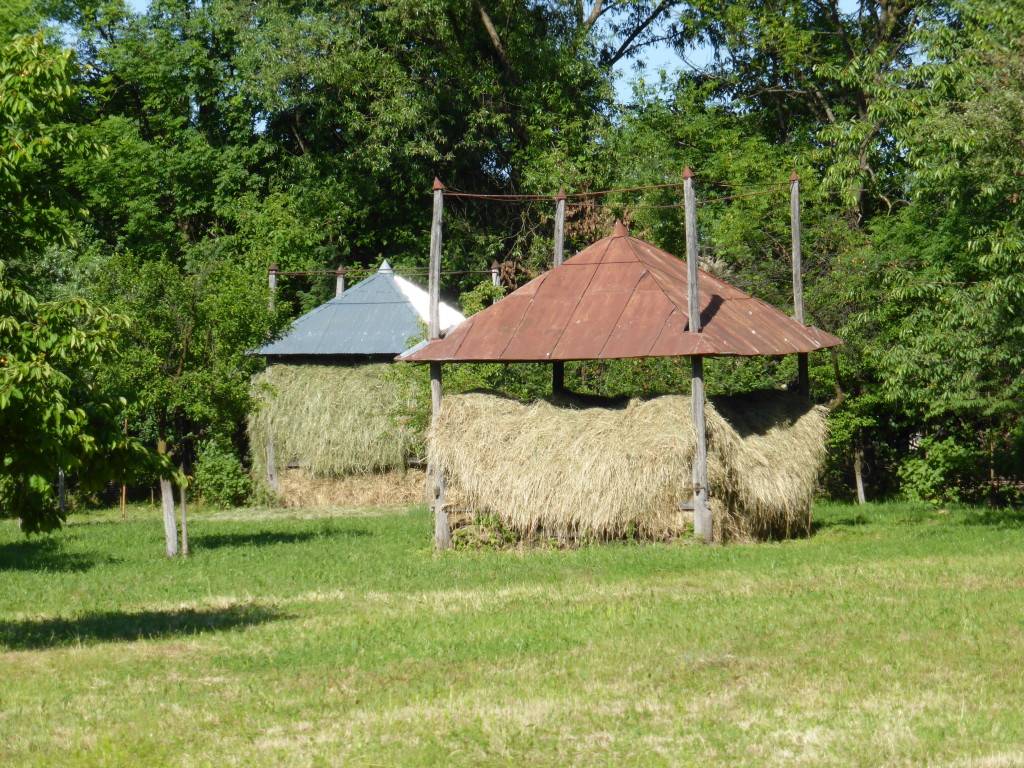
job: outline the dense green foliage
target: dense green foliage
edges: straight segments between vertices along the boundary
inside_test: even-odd
[[[170,470],[136,440],[122,433],[118,416],[126,403],[100,390],[94,382],[95,371],[109,360],[115,349],[116,330],[125,320],[80,299],[40,302],[12,282],[0,262],[0,481],[0,510],[19,516],[27,533],[58,528],[65,516],[53,487],[59,471],[75,474],[84,490],[97,489],[110,480],[134,480],[139,474]]]
[[[757,768],[793,763],[831,768],[1016,765],[1024,748],[1024,672],[1013,661],[1024,653],[1020,568],[1024,523],[1019,513],[961,507],[940,515],[928,504],[823,506],[816,510],[817,533],[810,539],[753,546],[615,545],[582,548],[432,553],[428,513],[421,508],[390,515],[333,510],[309,520],[301,510],[190,510],[190,561],[152,559],[163,538],[155,507],[130,506],[126,524],[117,511],[71,517],[73,524],[53,538],[24,540],[12,522],[0,521],[0,657],[4,665],[3,696],[18,728],[4,722],[0,759],[9,768],[40,766],[229,765],[243,755],[246,766],[623,766],[724,765]],[[168,727],[168,713],[188,713]]]
[[[72,240],[68,221],[75,203],[59,181],[61,169],[78,158],[99,159],[98,149],[82,139],[77,130],[66,122],[68,104],[74,96],[72,53],[48,47],[42,34],[16,35],[0,47],[0,396],[0,512],[19,516],[25,532],[52,531],[66,516],[55,485],[60,472],[74,475],[83,490],[97,490],[110,480],[131,481],[141,474],[170,473],[171,467],[146,450],[138,440],[123,433],[120,422],[125,401],[98,384],[99,372],[114,359],[118,334],[127,327],[126,319],[76,296],[42,301],[26,287],[40,277],[35,258],[45,245]]]
[[[17,1],[1,28],[3,142],[0,146],[0,247],[15,279],[29,279],[40,299],[82,298],[129,318],[119,352],[96,367],[96,383],[129,401],[130,432],[191,466],[201,441],[228,440],[244,455],[244,416],[251,407],[248,380],[262,363],[244,355],[331,294],[327,279],[283,277],[273,312],[266,305],[266,266],[292,270],[425,265],[430,181],[437,175],[453,191],[544,194],[672,185],[688,164],[697,172],[702,260],[733,283],[781,307],[789,307],[788,175],[802,177],[807,316],[847,342],[837,354],[811,356],[812,390],[817,401],[842,403],[834,415],[829,490],[846,494],[855,453],[870,464],[872,495],[915,491],[925,475],[937,477],[930,497],[1011,501],[1024,467],[1020,422],[1023,379],[1020,265],[1024,252],[1020,197],[1024,15],[1019,2],[793,0],[702,2],[515,0],[387,0],[383,3],[155,0],[140,14],[120,0]],[[543,201],[501,202],[447,198],[444,267],[471,271],[501,261],[508,286],[520,285],[550,264],[552,205]],[[568,252],[606,234],[615,216],[628,220],[634,233],[681,255],[685,246],[678,188],[664,187],[569,202]],[[568,386],[594,394],[629,394],[686,389],[685,360],[568,365]],[[707,366],[712,393],[787,386],[796,378],[793,360],[717,360]],[[530,398],[546,392],[548,373],[532,365],[473,369],[450,377],[453,387],[487,386]],[[675,47],[687,65],[637,86],[627,103],[614,99],[615,65],[641,64],[654,43]],[[468,274],[452,278],[444,290],[473,308],[495,299]],[[954,481],[948,478],[946,444],[976,458]],[[76,51],[60,50],[58,28]]]
[[[199,448],[194,471],[195,489],[205,504],[226,508],[244,504],[253,492],[253,482],[242,466],[232,446],[227,441],[214,439],[203,442]]]

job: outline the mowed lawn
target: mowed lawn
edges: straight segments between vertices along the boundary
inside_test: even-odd
[[[563,551],[433,553],[427,511],[293,513],[262,510],[194,513],[191,525],[193,556],[185,562],[164,560],[161,525],[151,507],[132,508],[126,524],[114,513],[75,516],[64,532],[26,540],[11,521],[0,521],[0,766],[708,766],[1024,766],[1024,515],[957,508],[944,515],[927,506],[820,506],[816,511],[818,529],[810,540],[739,546],[615,544]]]

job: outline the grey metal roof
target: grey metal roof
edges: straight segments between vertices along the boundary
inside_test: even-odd
[[[322,305],[295,320],[290,331],[283,337],[256,350],[251,354],[272,356],[283,355],[396,355],[407,349],[414,339],[422,336],[428,299],[425,291],[393,273],[386,260],[378,272]],[[441,327],[451,328],[463,319],[458,312],[442,303],[441,310]]]

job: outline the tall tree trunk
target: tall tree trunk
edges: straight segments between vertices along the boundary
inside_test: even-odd
[[[865,493],[863,479],[863,458],[864,454],[863,447],[858,444],[854,454],[854,469],[858,503],[862,505],[866,503]]]
[[[178,555],[178,540],[176,514],[172,483],[169,478],[161,477],[159,481],[160,485],[162,507],[166,544],[166,555],[169,559]],[[157,442],[157,451],[159,455],[167,456],[167,441],[161,438]]]

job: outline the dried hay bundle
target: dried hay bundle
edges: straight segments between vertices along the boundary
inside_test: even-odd
[[[563,541],[617,538],[630,535],[656,540],[679,534],[686,523],[679,504],[692,499],[692,465],[694,437],[689,396],[670,396],[631,400],[625,408],[563,408],[542,400],[526,405],[491,394],[473,393],[446,398],[427,442],[430,454],[447,475],[450,487],[465,497],[472,509],[497,515],[503,524],[525,536],[539,531]],[[819,468],[824,457],[827,426],[823,409],[814,408],[789,394],[770,394],[717,400],[707,408],[709,480],[715,535],[719,541],[790,535],[807,529]]]
[[[258,478],[266,478],[266,445],[273,438],[278,475],[283,477],[285,466],[296,461],[308,476],[314,478],[336,478],[404,469],[407,456],[413,451],[417,436],[400,415],[413,407],[413,395],[410,390],[385,375],[392,368],[387,363],[354,366],[274,365],[253,380],[260,405],[248,417],[248,428],[253,457],[253,468]]]
[[[426,500],[426,483],[425,474],[422,470],[394,471],[376,474],[353,475],[342,478],[323,478],[311,477],[301,469],[289,469],[280,476],[277,498],[282,507],[290,508],[329,507],[394,507],[422,503]]]

